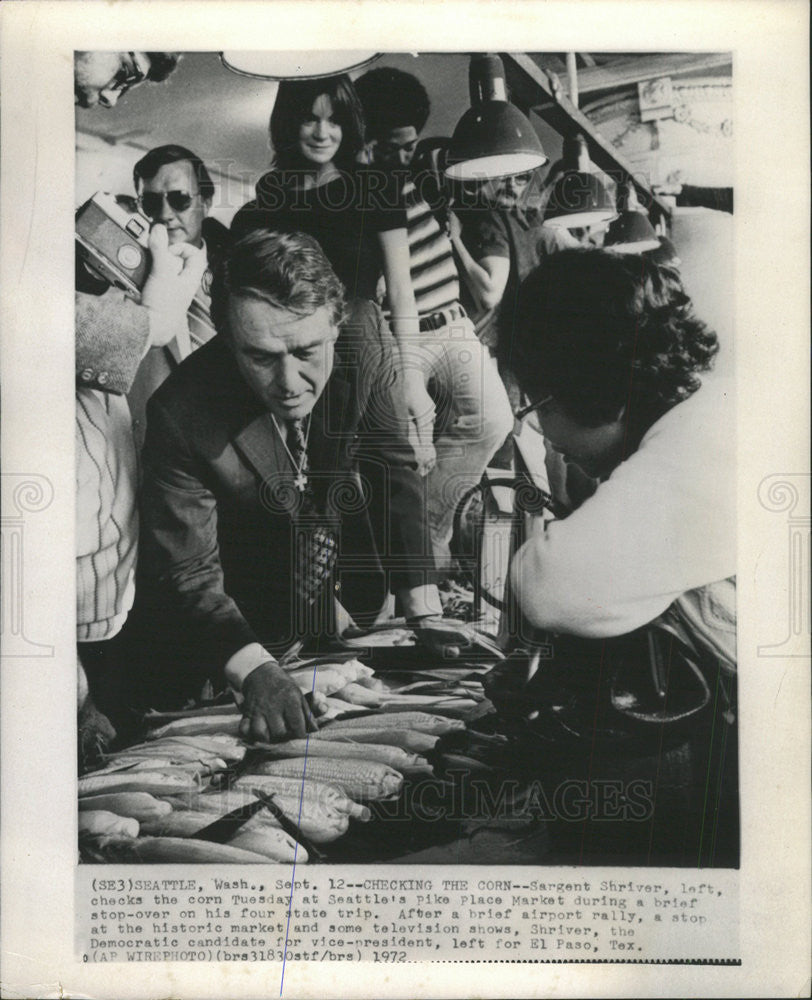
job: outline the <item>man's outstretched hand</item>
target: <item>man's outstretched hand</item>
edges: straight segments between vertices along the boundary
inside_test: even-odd
[[[308,732],[315,731],[317,727],[303,694],[297,686],[292,682],[283,668],[273,661],[269,661],[255,668],[242,683],[243,705],[243,718],[240,725],[240,734],[244,739],[262,742],[293,738],[304,738]]]

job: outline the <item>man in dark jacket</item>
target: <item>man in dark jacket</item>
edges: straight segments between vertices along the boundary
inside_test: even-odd
[[[206,677],[226,679],[243,697],[244,733],[257,739],[303,734],[312,723],[301,695],[274,657],[296,642],[335,634],[335,600],[354,616],[376,611],[391,586],[410,620],[430,618],[441,611],[426,542],[425,507],[413,451],[407,439],[408,418],[397,375],[392,338],[377,306],[360,300],[347,310],[341,285],[314,239],[303,235],[258,231],[239,240],[227,255],[212,287],[212,317],[220,334],[184,362],[150,400],[144,460],[143,569],[153,611],[171,627],[170,667],[161,684],[165,694],[177,680],[181,663],[189,664],[186,695]],[[386,549],[376,552],[374,523],[385,522]],[[160,649],[144,669],[162,670]]]

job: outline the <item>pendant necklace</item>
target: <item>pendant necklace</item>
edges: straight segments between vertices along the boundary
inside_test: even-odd
[[[299,463],[297,464],[274,414],[272,412],[271,416],[275,427],[285,450],[289,458],[294,471],[294,486],[300,493],[304,493],[308,484],[308,478],[305,471],[305,466],[307,462],[307,452],[311,423],[309,416],[307,430],[305,435],[304,448]]]

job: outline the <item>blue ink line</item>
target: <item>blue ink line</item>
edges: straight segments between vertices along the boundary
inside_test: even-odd
[[[294,857],[291,874],[291,889],[287,917],[283,954],[279,996],[282,997],[289,936],[289,928],[292,911],[292,903],[295,881],[295,874],[299,844],[296,841],[294,849]],[[306,733],[304,760],[299,803],[299,810],[297,822],[297,828],[301,831],[301,818],[309,743],[310,733]],[[317,663],[313,665],[313,678],[311,688],[311,693],[315,693],[315,686]]]

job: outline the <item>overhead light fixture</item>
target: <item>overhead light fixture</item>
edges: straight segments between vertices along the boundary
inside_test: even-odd
[[[594,228],[604,226],[617,217],[617,210],[611,194],[593,172],[585,138],[579,134],[564,141],[563,172],[554,183],[546,202],[544,224],[561,228]]]
[[[305,79],[317,79],[350,72],[364,67],[379,57],[380,53],[357,51],[317,51],[310,50],[301,52],[281,51],[225,51],[220,53],[221,61],[226,68],[241,75],[272,80]]]
[[[634,185],[629,181],[618,199],[624,201],[624,207],[617,219],[610,224],[603,245],[614,252],[632,254],[658,249],[661,243],[644,209],[637,199]]]
[[[633,254],[656,249],[660,246],[660,242],[653,227],[647,217],[642,212],[628,211],[621,214],[609,227],[603,246],[616,252]]]
[[[658,238],[658,243],[656,248],[643,252],[643,256],[662,266],[679,267],[682,262],[673,243],[668,237],[663,236]]]
[[[548,159],[535,130],[526,116],[508,100],[503,62],[496,54],[476,54],[471,57],[469,69],[469,88],[472,107],[460,118],[452,136],[445,173],[451,180],[472,181],[503,177],[532,170],[546,163]]]

